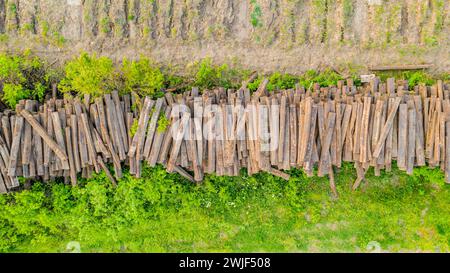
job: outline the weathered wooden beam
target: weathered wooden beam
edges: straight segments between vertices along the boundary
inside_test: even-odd
[[[33,128],[36,132],[56,155],[61,161],[62,165],[63,163],[63,168],[68,169],[69,169],[69,165],[68,158],[64,150],[48,135],[44,129],[33,117],[27,110],[23,110],[19,113]]]

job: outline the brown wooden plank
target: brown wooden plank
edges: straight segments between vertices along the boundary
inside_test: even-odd
[[[307,137],[306,154],[305,152],[304,165],[305,171],[312,171],[313,165],[312,160],[312,156],[313,144],[315,141],[316,126],[317,110],[317,105],[313,105],[311,112],[311,118],[310,123],[309,136]]]
[[[390,172],[391,170],[392,158],[392,152],[393,128],[393,124],[390,129],[386,138],[385,145],[385,159],[384,157],[385,164],[385,168],[387,172]],[[391,111],[393,106],[394,106],[394,99],[392,96],[388,101],[388,112],[390,112]],[[394,118],[395,120],[395,115]]]
[[[303,165],[303,163],[308,161],[308,159],[306,159],[307,148],[308,144],[308,139],[310,135],[311,126],[312,114],[312,100],[309,96],[305,101],[305,113],[303,119],[302,133],[301,140],[299,144],[301,145],[299,158],[298,158],[297,162],[299,165]]]
[[[194,183],[195,182],[196,182],[192,176],[186,171],[182,168],[178,166],[174,166],[173,170],[188,180]]]
[[[342,159],[345,160],[343,154],[344,156],[344,144],[348,135],[347,130],[349,130],[351,117],[352,113],[352,105],[350,104],[345,104],[344,117],[343,115],[342,123],[342,127],[341,134],[342,132],[341,139],[340,148],[342,152]]]
[[[365,98],[364,96],[364,103],[363,108],[361,129],[359,137],[360,137],[360,157],[359,161],[363,163],[368,162],[368,155],[367,146],[368,138],[369,118],[371,106],[371,97],[366,96]]]
[[[71,132],[72,146],[75,169],[76,173],[80,172],[81,170],[81,164],[79,148],[78,136],[79,136],[78,128],[78,124],[77,120],[76,115],[72,114],[70,117],[70,126]]]
[[[15,123],[12,135],[12,142],[11,149],[9,155],[9,161],[7,165],[5,161],[5,167],[9,168],[7,171],[8,176],[12,177],[16,176],[17,165],[18,161],[18,156],[20,151],[20,147],[21,139],[23,135],[24,119],[18,115],[15,119]],[[7,181],[5,181],[7,187],[10,186],[10,188],[18,187],[19,183],[15,180]],[[7,160],[7,158],[4,159]]]
[[[53,129],[56,140],[58,145],[62,150],[64,152],[65,158],[65,162],[62,161],[64,160],[60,158],[61,169],[64,170],[69,170],[69,164],[66,151],[65,143],[65,139],[63,133],[63,129],[61,123],[60,116],[58,112],[52,112],[51,115],[52,115]]]
[[[177,121],[177,117],[174,117],[173,113],[173,109],[172,107],[170,122],[170,127],[169,127],[166,135],[165,136],[162,144],[160,153],[158,157],[158,161],[157,162],[164,165],[167,163],[171,145],[172,145],[173,139],[172,135],[173,136],[176,132]]]
[[[203,136],[203,121],[204,113],[203,98],[201,97],[195,97],[194,100],[194,107],[193,111],[194,115],[194,121],[193,119],[194,125],[195,139],[197,143],[196,144],[198,156],[199,167],[202,167],[204,151],[203,147],[204,143]],[[233,143],[234,145],[235,141],[235,139]]]
[[[278,158],[278,150],[280,131],[279,132],[280,112],[280,108],[278,104],[278,101],[274,96],[271,100],[271,104],[269,121],[270,131],[270,159],[271,165],[277,166],[279,161]]]
[[[216,154],[215,156],[216,151],[215,130],[215,120],[216,118],[211,108],[211,103],[208,99],[207,103],[208,105],[208,109],[207,113],[208,113],[207,119],[208,117],[207,128],[207,135],[208,139],[207,140],[208,150],[207,155],[208,159],[207,166],[208,173],[214,173],[216,170]],[[246,117],[247,116],[242,117],[245,119]]]
[[[286,131],[284,135],[285,137],[284,141],[283,154],[283,160],[282,169],[287,170],[291,169],[290,168],[290,135],[289,116],[289,107],[287,104],[286,109],[285,128]]]
[[[354,137],[353,136],[355,132],[355,126],[358,108],[358,104],[356,102],[352,102],[352,112],[350,120],[349,127],[347,130],[347,135],[345,139],[344,150],[344,155],[343,157],[344,161],[348,161],[349,162],[353,161],[353,141]]]
[[[354,140],[353,141],[353,158],[356,162],[360,160],[360,139],[362,123],[363,109],[363,104],[359,101],[357,101],[357,112],[355,124],[355,132],[353,136]]]
[[[273,175],[281,178],[285,180],[289,180],[290,179],[290,175],[283,172],[274,168],[270,168],[268,172]]]
[[[408,109],[408,141],[407,162],[407,171],[406,169],[407,174],[411,175],[413,171],[415,155],[415,147],[416,121],[415,116],[416,112],[415,109]]]
[[[203,180],[203,173],[201,163],[199,160],[198,150],[196,146],[197,142],[195,138],[195,128],[193,119],[189,119],[189,126],[188,130],[190,130],[189,139],[187,142],[187,146],[191,147],[189,148],[190,152],[192,156],[192,166],[194,173],[194,179],[197,183]]]

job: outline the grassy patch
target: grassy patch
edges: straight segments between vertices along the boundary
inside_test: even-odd
[[[415,86],[419,84],[432,85],[436,83],[436,79],[427,73],[419,70],[419,71],[384,71],[377,74],[378,78],[379,76],[382,81],[384,81],[388,78],[389,78],[393,77],[398,80],[408,80],[408,84],[411,90],[414,86]]]
[[[3,83],[3,93],[1,99],[13,109],[20,99],[34,99],[42,101],[44,95],[50,84],[50,79],[45,71],[45,63],[38,58],[31,55],[29,51],[24,51],[22,54],[14,55],[0,54],[0,82]]]
[[[80,242],[82,252],[180,252],[203,251],[226,252],[285,251],[289,252],[308,251],[369,251],[368,246],[380,244],[382,251],[449,251],[450,235],[450,203],[450,187],[444,184],[442,172],[423,168],[415,169],[413,177],[396,170],[376,178],[371,171],[360,192],[351,192],[349,188],[357,175],[348,163],[336,175],[340,198],[336,200],[330,197],[327,178],[308,178],[299,170],[291,170],[292,180],[284,181],[267,174],[258,174],[250,177],[243,171],[240,177],[225,177],[207,176],[203,185],[194,185],[174,174],[168,174],[160,167],[143,169],[143,178],[136,179],[127,174],[114,189],[102,173],[74,188],[60,183],[48,184],[35,184],[31,190],[0,196],[0,252],[64,252],[69,241]]]

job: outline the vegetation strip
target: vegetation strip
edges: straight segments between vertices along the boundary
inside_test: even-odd
[[[288,180],[290,176],[279,171],[295,167],[304,169],[308,176],[313,176],[314,166],[319,166],[318,176],[328,175],[332,192],[336,195],[333,167],[340,168],[343,161],[353,162],[359,174],[352,188],[358,188],[369,167],[374,167],[377,175],[383,168],[390,172],[391,160],[397,160],[399,168],[411,175],[414,166],[440,167],[450,177],[449,145],[446,141],[450,122],[450,87],[439,80],[434,86],[417,85],[412,92],[408,92],[407,82],[390,79],[385,83],[375,77],[370,83],[359,87],[340,81],[337,87],[320,87],[316,85],[312,91],[299,86],[295,89],[268,92],[266,79],[253,94],[244,86],[235,91],[222,89],[206,90],[200,95],[197,88],[185,93],[165,96],[156,100],[146,97],[139,115],[132,112],[128,95],[120,96],[116,92],[97,99],[91,103],[89,94],[85,96],[83,105],[78,99],[51,99],[41,106],[35,101],[21,100],[16,107],[17,116],[10,111],[4,112],[1,120],[16,120],[15,126],[7,122],[1,126],[0,142],[12,153],[4,155],[5,166],[2,170],[1,192],[12,190],[19,185],[5,182],[15,180],[17,176],[49,180],[59,176],[76,186],[78,171],[85,178],[91,177],[93,172],[106,171],[108,177],[115,186],[116,181],[106,167],[105,162],[114,163],[116,179],[122,177],[121,161],[130,167],[130,173],[140,178],[142,159],[154,166],[157,158],[171,172],[175,171],[191,181],[202,182],[205,173],[232,176],[238,176],[241,168],[247,168],[250,176],[262,170]],[[155,133],[161,121],[161,114],[170,121],[165,134]],[[44,162],[42,150],[48,150],[50,159],[41,172],[36,171],[37,162]],[[78,137],[86,142],[72,143],[70,132],[78,132]],[[135,135],[131,136],[131,125],[136,121],[138,126]],[[6,144],[8,132],[14,132],[10,146]],[[50,121],[34,119],[46,113]],[[75,161],[83,162],[81,170],[75,167]],[[23,116],[30,130],[20,122]],[[78,123],[71,121],[74,116],[80,117]],[[169,143],[162,151],[161,143]],[[35,145],[27,147],[32,138]],[[203,136],[214,137],[203,141]],[[162,114],[171,108],[171,113]],[[127,123],[125,117],[132,118]],[[15,157],[20,154],[29,156]]]

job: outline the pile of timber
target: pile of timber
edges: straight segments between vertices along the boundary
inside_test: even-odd
[[[370,83],[356,88],[351,80],[340,81],[337,86],[323,88],[315,85],[309,91],[299,86],[294,89],[268,92],[266,88],[268,81],[264,80],[256,92],[252,93],[244,86],[238,90],[206,90],[200,94],[197,88],[182,94],[165,93],[165,97],[154,99],[112,93],[100,98],[51,99],[42,104],[32,100],[21,100],[14,111],[8,110],[1,113],[0,144],[0,192],[5,193],[19,187],[17,176],[45,181],[63,177],[68,184],[76,185],[78,177],[88,178],[103,170],[114,185],[122,176],[122,166],[126,165],[133,176],[140,177],[143,161],[152,166],[163,164],[169,172],[177,172],[193,182],[201,182],[205,174],[237,176],[241,168],[247,168],[250,175],[263,171],[289,180],[289,175],[282,171],[301,167],[309,177],[316,166],[318,176],[328,175],[332,191],[336,194],[333,167],[339,168],[344,161],[353,163],[357,171],[354,189],[362,182],[368,169],[373,166],[376,176],[383,169],[389,172],[395,159],[398,168],[411,174],[414,166],[438,167],[445,171],[447,183],[450,181],[450,87],[439,81],[433,86],[420,85],[409,88],[407,81],[396,81],[392,78],[382,83],[376,78]],[[108,162],[112,164],[114,171],[112,175],[107,167]],[[167,128],[163,128],[163,121],[169,121]]]

